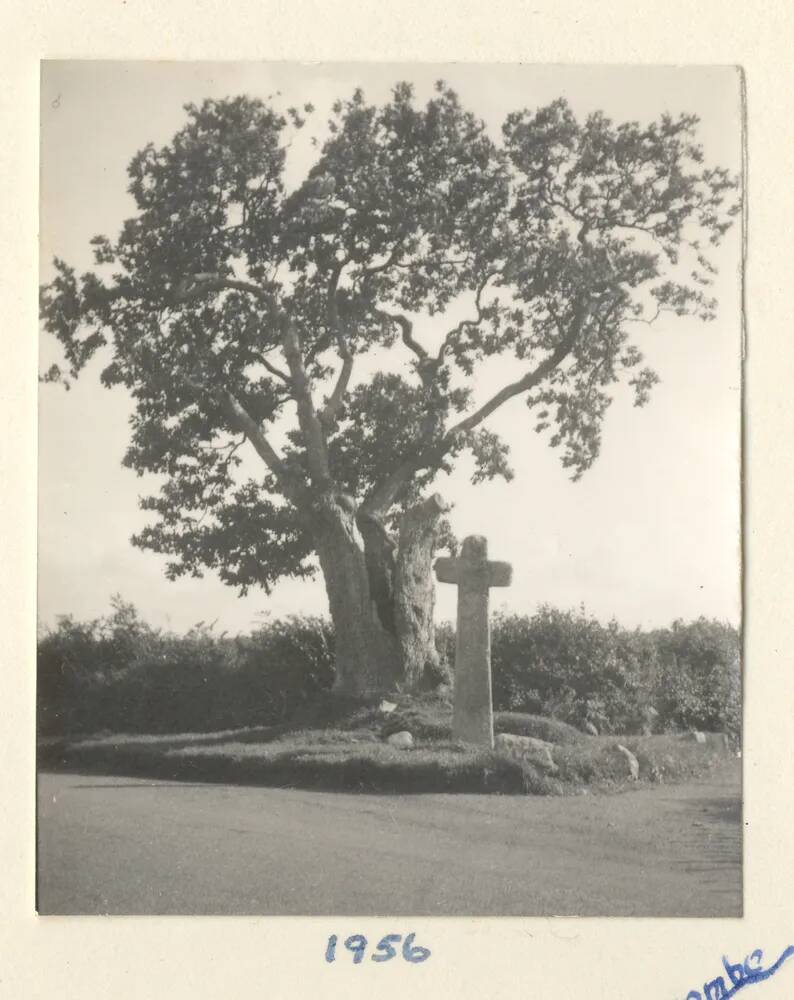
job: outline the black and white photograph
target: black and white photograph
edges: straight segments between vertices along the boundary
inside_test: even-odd
[[[743,75],[737,66],[112,61],[66,60],[41,62],[36,753],[36,905],[39,915],[570,917],[740,917],[744,914],[742,756]],[[357,936],[329,939],[326,960],[383,960]],[[423,939],[397,943],[407,961],[423,961]]]

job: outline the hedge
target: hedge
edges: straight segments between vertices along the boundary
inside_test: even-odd
[[[134,607],[116,596],[109,616],[82,623],[67,615],[40,635],[38,645],[38,723],[40,737],[55,737],[104,732],[201,732],[281,723],[301,714],[333,686],[334,639],[330,624],[324,618],[298,615],[267,623],[250,634],[230,637],[201,622],[184,636],[158,630],[141,620]],[[651,631],[627,630],[613,621],[605,625],[583,611],[562,611],[544,606],[531,615],[497,614],[492,621],[493,704],[498,711],[528,713],[607,733],[675,732],[690,729],[725,732],[738,741],[741,713],[739,635],[733,626],[703,618]],[[441,659],[454,663],[454,631],[447,624],[437,630]]]

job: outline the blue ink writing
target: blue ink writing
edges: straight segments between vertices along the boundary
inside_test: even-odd
[[[404,960],[412,964],[417,964],[425,961],[431,954],[430,949],[414,944],[416,932],[411,932],[403,939],[401,934],[387,934],[379,941],[370,957],[371,961],[379,963],[386,962],[396,957],[398,952],[395,946],[402,942],[401,955]],[[345,939],[343,945],[353,956],[352,961],[354,965],[363,963],[368,944],[366,936],[359,934],[354,934]],[[325,954],[325,961],[330,964],[336,960],[336,952],[338,940],[338,936],[334,934],[328,938]]]
[[[704,984],[702,993],[696,989],[690,990],[685,1000],[728,1000],[745,987],[768,979],[778,971],[786,960],[794,955],[794,945],[789,945],[771,966],[764,968],[762,964],[763,951],[757,948],[745,958],[744,963],[731,963],[727,956],[723,956],[722,961],[726,976],[720,975]]]
[[[397,943],[401,940],[401,935],[397,934],[390,934],[383,937],[377,946],[376,951],[371,957],[372,961],[379,962],[387,961],[395,957],[396,952],[392,942]],[[376,952],[384,952],[381,954]]]
[[[353,964],[360,964],[363,960],[367,944],[367,939],[362,935],[356,934],[349,937],[345,940],[344,945],[353,955]]]

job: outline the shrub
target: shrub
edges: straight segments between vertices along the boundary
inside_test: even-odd
[[[726,732],[737,742],[741,732],[741,674],[739,640],[735,629],[724,623],[701,618],[691,623],[675,621],[670,629],[658,630],[652,635],[659,654],[654,679],[654,702],[659,714],[659,726],[665,730],[684,730],[691,729]]]
[[[676,731],[693,728],[728,732],[735,740],[740,736],[741,692],[738,633],[732,626],[703,618],[691,623],[675,622],[671,628],[647,632],[626,630],[613,621],[604,626],[583,611],[561,611],[543,605],[533,616],[496,614],[492,632],[492,665],[495,708],[505,711],[518,711],[559,719],[580,728],[589,720],[603,733],[630,733]]]
[[[240,697],[246,699],[250,705],[258,703],[267,706],[268,722],[283,721],[295,715],[298,710],[332,688],[334,677],[334,639],[330,622],[320,617],[296,615],[267,624],[248,637],[238,637],[238,654],[242,661],[241,675],[237,678]]]
[[[64,616],[38,640],[38,723],[41,736],[63,736],[107,730],[115,732],[159,732],[202,731],[281,722],[333,682],[333,640],[329,625],[323,619],[297,616],[267,624],[249,636],[232,638],[215,634],[211,626],[200,623],[183,636],[160,632],[143,623],[132,606],[114,597],[112,615],[82,624]]]
[[[506,711],[518,711],[560,719],[579,728],[588,720],[602,732],[639,731],[647,714],[652,696],[648,679],[653,652],[642,633],[627,632],[614,621],[605,626],[583,611],[562,611],[543,605],[533,617],[500,614],[494,617],[492,641],[492,664],[495,707]]]
[[[40,636],[38,647],[38,719],[40,736],[53,737],[102,732],[205,732],[246,727],[271,726],[288,720],[312,727],[336,724],[358,707],[328,696],[333,684],[333,633],[327,619],[298,615],[268,623],[247,636],[229,637],[200,622],[183,637],[154,629],[141,620],[134,607],[115,596],[109,616],[81,623],[68,616]],[[679,731],[692,728],[727,732],[736,741],[740,734],[741,688],[738,633],[731,626],[703,619],[649,632],[625,630],[614,621],[604,625],[582,611],[562,611],[543,606],[533,616],[496,614],[492,630],[493,690],[497,729],[563,742],[572,739],[570,726],[580,731],[588,719],[604,734]],[[449,737],[451,714],[447,700],[429,694],[423,700],[396,695],[399,707],[384,728],[408,728],[422,739],[437,740]],[[437,633],[441,663],[454,663],[454,629],[441,624]],[[373,708],[362,709],[370,724],[382,719]]]

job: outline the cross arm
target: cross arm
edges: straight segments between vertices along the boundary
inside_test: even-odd
[[[434,568],[438,581],[444,583],[456,584],[460,581],[458,564],[459,560],[455,558],[447,557],[441,557],[435,561]]]
[[[512,578],[512,567],[510,563],[497,561],[478,561],[456,558],[443,557],[436,560],[434,567],[437,578],[439,582],[459,585],[466,582],[479,581],[480,586],[493,587],[505,587],[510,585]]]
[[[505,587],[510,585],[512,580],[512,566],[509,562],[494,561],[487,564],[488,570],[488,587]]]

